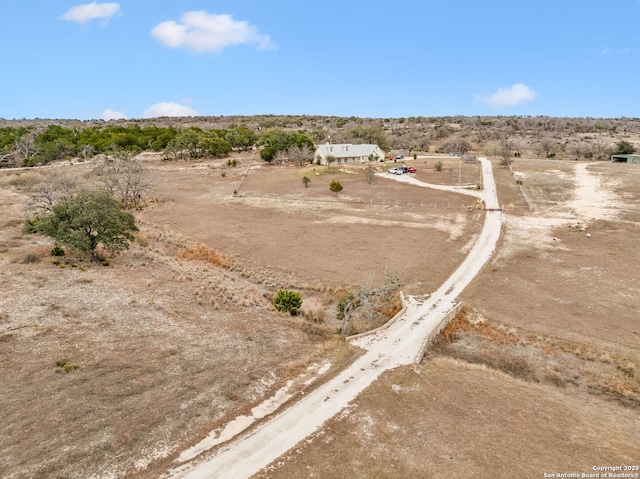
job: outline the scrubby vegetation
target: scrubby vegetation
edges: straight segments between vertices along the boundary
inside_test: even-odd
[[[471,363],[484,365],[529,382],[544,383],[563,388],[574,388],[618,402],[626,407],[637,408],[640,404],[640,380],[637,363],[631,359],[598,347],[548,335],[533,334],[506,327],[482,316],[479,312],[470,308],[463,309],[441,333],[431,353],[449,356]]]
[[[102,250],[112,255],[118,254],[129,247],[129,242],[134,240],[132,232],[137,231],[134,217],[129,213],[122,211],[118,202],[105,192],[99,191],[82,191],[68,197],[52,206],[51,213],[28,220],[25,224],[25,233],[42,233],[54,239],[56,243],[68,246],[95,259],[104,260]]]
[[[263,115],[250,117],[209,117],[136,120],[119,120],[107,123],[100,121],[48,120],[0,121],[0,166],[34,166],[67,159],[85,160],[114,148],[136,153],[143,151],[164,152],[165,159],[193,159],[205,157],[224,157],[234,150],[245,151],[257,146],[261,148],[261,158],[268,162],[274,161],[279,153],[291,161],[295,161],[287,151],[293,147],[314,149],[315,144],[329,140],[334,143],[376,143],[385,151],[395,150],[413,154],[417,151],[431,151],[464,155],[472,152],[511,158],[527,155],[543,158],[570,158],[602,160],[614,153],[631,153],[638,150],[630,136],[640,134],[640,118],[603,119],[585,118],[555,118],[543,116],[477,117],[418,117],[381,119],[352,117],[290,116]]]
[[[296,316],[302,305],[302,299],[299,293],[294,291],[282,290],[282,289],[277,292],[273,301],[275,307],[278,311],[283,312],[289,312],[292,316]]]

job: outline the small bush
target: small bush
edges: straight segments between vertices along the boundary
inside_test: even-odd
[[[343,187],[340,182],[336,180],[332,180],[329,186],[330,191],[331,191],[335,193],[339,193],[341,190],[342,192]]]
[[[434,166],[434,169],[439,172],[443,170],[444,165],[442,161],[438,161]]]
[[[285,290],[279,290],[274,298],[273,303],[276,309],[281,312],[289,312],[292,316],[296,316],[302,304],[302,299],[299,293],[293,291]]]
[[[519,185],[523,185],[523,181],[519,179],[517,181],[516,179],[516,184]]]
[[[36,263],[40,261],[40,259],[38,255],[34,253],[27,253],[22,259],[22,263],[25,264],[29,264]]]
[[[59,372],[63,372],[68,373],[73,370],[79,368],[79,366],[75,364],[70,363],[67,359],[62,359],[56,362],[56,367],[55,371],[59,373]]]
[[[227,161],[227,165],[231,167],[236,167],[238,164],[238,160],[236,159],[230,159]]]
[[[65,255],[65,252],[63,248],[62,248],[58,245],[54,245],[50,253],[50,255],[56,257],[60,257]]]
[[[136,237],[136,240],[141,247],[147,247],[149,244],[149,240],[146,236],[140,235]]]

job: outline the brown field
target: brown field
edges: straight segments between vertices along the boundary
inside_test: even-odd
[[[456,478],[536,478],[548,473],[593,472],[593,466],[607,464],[636,464],[638,459],[638,412],[581,395],[569,395],[560,389],[522,381],[488,368],[446,358],[435,358],[417,366],[401,368],[386,373],[366,390],[339,416],[327,422],[321,431],[277,461],[272,467],[253,477],[276,479],[297,477],[314,478]]]
[[[52,170],[0,173],[0,357],[2,370],[0,468],[6,478],[152,478],[167,470],[180,452],[272,395],[289,380],[312,374],[329,360],[331,374],[357,354],[335,335],[334,306],[340,292],[391,269],[402,278],[406,295],[433,291],[462,260],[481,224],[481,213],[460,208],[470,199],[378,178],[368,186],[362,168],[270,166],[244,155],[235,169],[220,161],[200,163],[148,161],[154,184],[153,201],[137,215],[140,231],[130,250],[103,266],[69,258],[53,265],[50,240],[20,233],[27,188]],[[514,207],[506,214],[503,240],[491,263],[463,294],[462,301],[486,318],[490,328],[459,327],[419,365],[393,371],[374,384],[346,412],[260,477],[542,477],[544,472],[590,472],[593,465],[630,464],[639,460],[640,302],[635,271],[640,260],[637,242],[640,220],[640,169],[638,165],[588,164],[613,200],[604,218],[581,220],[574,212],[574,168],[583,162],[521,159],[510,169],[495,168],[501,202]],[[434,158],[414,160],[420,181],[446,184],[477,183],[477,167],[449,158],[442,173],[433,171]],[[274,312],[270,301],[281,286],[302,292],[304,317],[292,318]],[[64,359],[79,368],[56,373],[56,363]],[[345,189],[337,195],[327,189],[331,179],[338,179]],[[68,170],[92,180],[89,165]],[[567,226],[582,220],[592,237]],[[37,253],[40,262],[24,263],[28,253]],[[312,179],[305,189],[301,177]]]

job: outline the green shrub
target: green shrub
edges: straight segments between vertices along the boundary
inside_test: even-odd
[[[523,183],[524,182],[520,179],[518,179],[517,181],[516,179],[516,184],[518,185],[522,185]]]
[[[70,363],[67,359],[62,359],[56,362],[56,372],[63,372],[68,373],[72,370],[77,369],[80,367],[78,365]]]
[[[302,304],[302,299],[299,293],[293,291],[285,290],[279,290],[274,298],[273,302],[276,309],[281,312],[289,312],[292,316],[296,316]]]
[[[40,261],[40,259],[38,255],[34,253],[27,253],[22,259],[22,263],[27,264],[36,263]]]
[[[437,161],[439,162],[435,163],[434,168],[436,171],[442,171],[444,166],[444,165],[442,161]]]
[[[24,230],[37,231],[54,239],[54,244],[68,246],[95,259],[102,259],[103,250],[110,254],[115,255],[129,248],[129,241],[135,240],[131,232],[137,231],[135,224],[135,218],[129,213],[122,211],[119,202],[103,191],[81,191],[55,204],[50,214],[39,217],[25,224]]]
[[[50,255],[56,257],[60,257],[65,255],[65,252],[63,248],[62,248],[58,245],[54,245],[50,253]]]
[[[329,186],[330,191],[331,191],[335,193],[339,193],[341,190],[342,192],[343,187],[340,182],[336,180],[332,180]]]

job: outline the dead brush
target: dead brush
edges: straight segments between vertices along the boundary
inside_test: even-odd
[[[383,316],[387,318],[391,318],[397,314],[402,308],[402,304],[399,295],[395,295],[391,301],[383,303],[380,308],[380,312]]]
[[[457,338],[457,333],[463,331],[467,331],[473,327],[468,321],[467,315],[469,310],[465,307],[463,307],[454,318],[442,331],[439,336],[440,340],[445,343],[450,343],[454,342]]]
[[[230,268],[231,264],[228,258],[220,254],[214,250],[204,245],[198,244],[180,252],[177,254],[177,258],[188,260],[199,260],[220,266],[227,269]]]
[[[323,324],[326,319],[326,311],[322,309],[315,309],[308,311],[303,311],[304,318],[313,323],[318,324]]]
[[[483,322],[474,326],[474,329],[487,338],[494,342],[501,344],[509,344],[514,345],[518,343],[520,338],[514,329],[508,331],[503,327],[493,325],[488,322]]]

